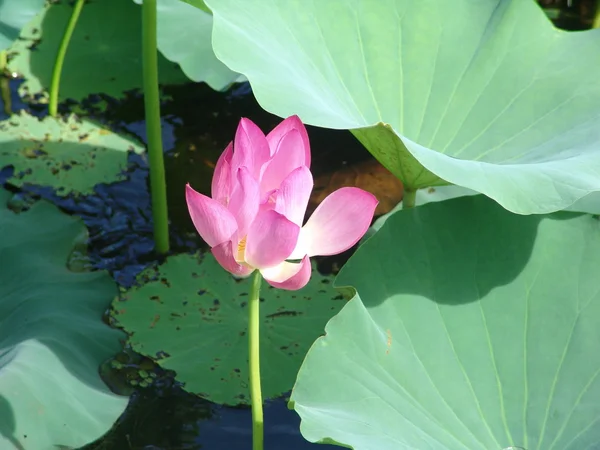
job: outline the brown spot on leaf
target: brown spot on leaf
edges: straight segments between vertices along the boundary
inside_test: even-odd
[[[302,315],[303,313],[302,312],[294,311],[287,311],[283,310],[285,311],[279,311],[275,313],[267,315],[266,317],[269,318],[285,317]]]
[[[387,340],[386,345],[387,347],[386,354],[389,354],[390,348],[391,350],[392,340],[392,334],[390,329],[387,329],[386,332]]]
[[[157,323],[160,319],[160,315],[158,314],[156,314],[153,319],[150,325],[150,328],[154,328]]]

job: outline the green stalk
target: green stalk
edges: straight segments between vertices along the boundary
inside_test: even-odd
[[[416,190],[410,190],[405,188],[403,196],[402,205],[402,209],[406,209],[411,208],[415,206],[416,198]]]
[[[144,0],[142,4],[143,87],[144,93],[146,128],[150,169],[150,180],[154,234],[155,248],[157,252],[163,254],[169,252],[169,237],[167,200],[160,116],[160,104],[158,80],[157,33],[157,0]]]
[[[12,113],[12,102],[10,88],[10,80],[8,75],[8,71],[7,67],[8,63],[7,51],[3,49],[0,53],[0,95],[2,99],[4,106],[4,113],[10,116]]]
[[[49,96],[49,114],[54,118],[57,114],[57,109],[61,74],[64,61],[71,38],[84,4],[84,0],[77,0],[73,8],[73,11],[63,35],[55,61],[55,63],[52,74]]]
[[[259,307],[260,300],[259,296],[262,277],[259,271],[256,270],[253,277],[249,303],[249,332],[248,336],[249,342],[249,371],[251,400],[253,429],[253,450],[263,450],[263,416],[261,387],[260,368],[260,350]]]
[[[596,3],[596,8],[593,20],[592,28],[597,29],[595,28],[600,28],[600,0],[597,0]]]

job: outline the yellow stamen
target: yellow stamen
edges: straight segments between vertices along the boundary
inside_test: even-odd
[[[237,257],[238,258],[236,258],[238,262],[243,262],[245,254],[246,242],[247,237],[244,237],[238,244]]]

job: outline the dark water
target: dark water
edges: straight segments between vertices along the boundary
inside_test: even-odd
[[[108,384],[117,392],[131,394],[129,408],[105,437],[83,448],[87,450],[116,449],[156,450],[219,449],[243,450],[251,448],[251,413],[248,407],[233,408],[212,404],[182,390],[171,374],[164,371],[145,358],[126,348],[123,353],[106,362],[101,371]],[[282,120],[263,111],[255,101],[247,84],[238,85],[227,93],[216,93],[202,83],[164,89],[170,100],[162,102],[163,136],[167,177],[172,253],[191,251],[203,247],[188,216],[183,193],[185,184],[189,181],[198,190],[208,192],[212,174],[212,165],[233,136],[240,117],[248,117],[267,132]],[[41,198],[49,200],[68,213],[80,217],[89,229],[89,264],[94,268],[109,271],[120,286],[130,287],[143,269],[162,260],[153,251],[152,220],[148,182],[148,166],[145,157],[131,153],[128,158],[127,179],[118,183],[96,185],[94,195],[75,197],[59,197],[48,187],[30,186],[17,190],[5,184],[12,172],[11,167],[0,169],[0,182],[19,196],[25,204]],[[78,104],[94,119],[119,132],[132,134],[143,141],[145,137],[143,99],[139,93],[132,92],[122,101],[95,95]],[[313,173],[317,175],[368,158],[368,154],[349,132],[328,130],[309,127],[313,157]],[[288,410],[286,399],[273,399],[265,403],[265,449],[303,450],[316,447],[303,439],[299,431],[299,418],[295,412]],[[20,80],[11,80],[12,104],[13,113],[24,110],[39,117],[47,115],[46,107],[27,104],[16,93]],[[335,258],[321,258],[318,269],[329,272]],[[154,374],[153,382],[149,387],[140,376],[140,370]],[[60,111],[65,114],[75,102],[64,102]]]

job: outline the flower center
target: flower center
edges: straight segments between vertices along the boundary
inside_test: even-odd
[[[236,260],[239,263],[244,262],[244,260],[246,245],[247,236],[245,236],[238,244]]]

